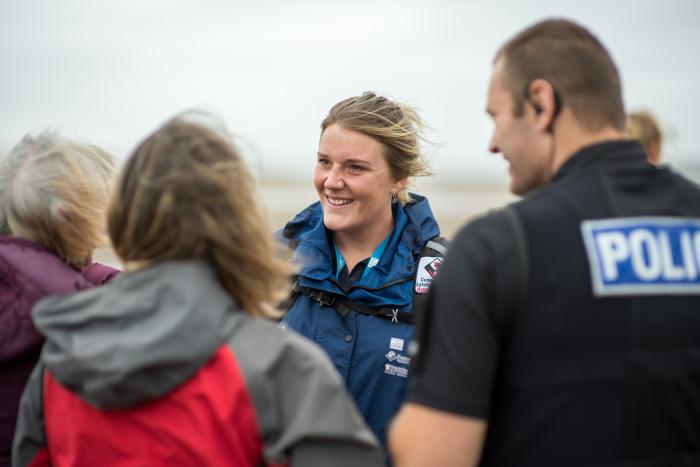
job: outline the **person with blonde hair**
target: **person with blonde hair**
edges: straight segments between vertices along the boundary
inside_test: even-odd
[[[306,208],[285,226],[279,236],[295,250],[292,259],[300,268],[291,305],[282,321],[283,325],[317,342],[330,356],[363,415],[381,442],[385,441],[386,427],[403,400],[408,376],[408,349],[414,327],[414,301],[420,301],[428,291],[445,252],[445,243],[426,197],[407,192],[412,177],[430,173],[422,154],[420,145],[424,126],[414,108],[370,92],[360,95],[346,99],[334,105],[322,123],[314,179],[319,201]]]
[[[43,297],[86,289],[110,280],[117,273],[115,269],[91,262],[92,251],[106,242],[105,227],[105,212],[115,167],[111,156],[98,147],[60,137],[50,132],[44,132],[35,137],[27,135],[0,161],[0,297],[0,431],[0,467],[9,466],[11,446],[21,392],[39,356],[43,338],[34,327],[29,313],[33,304]]]
[[[122,170],[108,213],[109,233],[116,253],[125,264],[126,272],[109,285],[77,295],[45,300],[34,309],[35,324],[48,338],[42,357],[24,393],[13,449],[16,466],[33,465],[206,465],[252,467],[263,465],[324,466],[382,465],[381,451],[348,397],[337,374],[323,352],[308,341],[279,329],[276,324],[261,318],[276,318],[275,305],[286,295],[291,267],[276,256],[279,247],[270,234],[249,172],[225,133],[185,116],[168,121],[138,146]]]
[[[626,123],[626,133],[630,138],[638,140],[642,145],[646,151],[649,162],[654,165],[658,165],[661,160],[661,148],[663,141],[663,134],[659,125],[655,117],[649,111],[635,111],[627,114]]]

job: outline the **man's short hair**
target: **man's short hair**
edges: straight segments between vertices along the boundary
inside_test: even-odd
[[[513,37],[500,48],[493,62],[503,60],[505,84],[512,94],[514,105],[513,111],[516,116],[522,115],[525,101],[529,100],[528,87],[534,79],[544,79],[552,85],[560,105],[568,106],[583,126],[592,131],[608,126],[623,131],[625,126],[625,114],[619,75],[611,56],[601,42],[585,28],[571,21],[562,19],[549,19],[534,24]]]

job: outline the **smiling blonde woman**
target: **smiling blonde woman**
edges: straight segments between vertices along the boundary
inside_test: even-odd
[[[444,241],[438,239],[440,231],[426,198],[406,191],[413,177],[430,174],[420,150],[420,143],[423,138],[423,123],[413,108],[370,92],[336,103],[323,121],[313,181],[320,200],[308,207],[287,224],[279,236],[294,249],[293,260],[301,267],[291,304],[282,324],[316,341],[331,357],[366,420],[383,444],[387,425],[402,402],[408,376],[408,348],[414,327],[414,301],[422,299],[438,269],[444,252]]]

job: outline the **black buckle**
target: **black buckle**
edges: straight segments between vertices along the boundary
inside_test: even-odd
[[[335,301],[335,295],[323,291],[319,291],[313,290],[311,296],[314,300],[318,302],[323,306],[332,306]]]

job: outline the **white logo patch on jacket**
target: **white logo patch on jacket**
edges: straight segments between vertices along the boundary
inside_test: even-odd
[[[408,365],[410,364],[410,357],[404,355],[398,354],[397,353],[393,351],[389,351],[385,356],[390,362],[396,362],[401,364]]]
[[[407,378],[408,374],[408,368],[390,364],[386,363],[384,366],[384,373],[389,375],[396,376],[404,378]]]
[[[404,345],[404,339],[393,337],[390,338],[389,348],[394,350],[403,351]]]
[[[439,257],[422,257],[419,261],[415,284],[415,292],[419,294],[424,294],[428,292],[432,283],[432,281],[438,274],[443,258]]]

